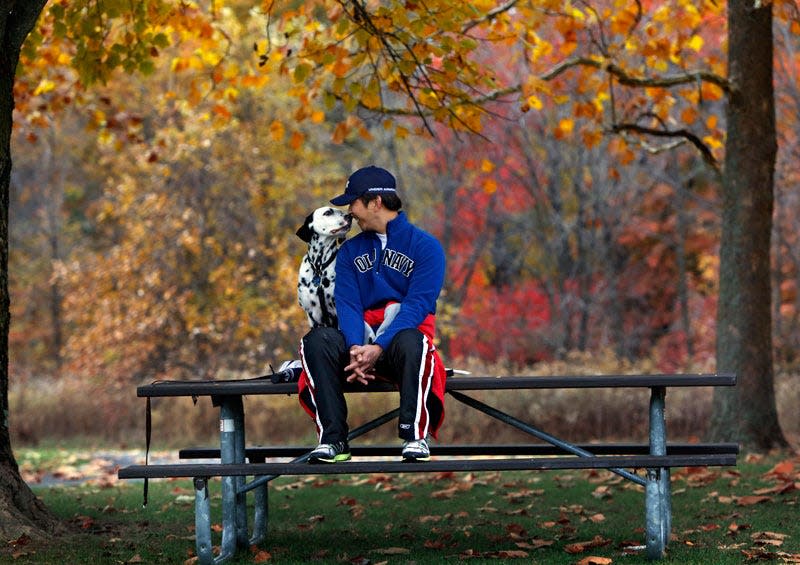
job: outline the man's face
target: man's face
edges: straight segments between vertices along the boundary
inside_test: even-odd
[[[371,200],[366,206],[361,199],[356,199],[348,206],[348,211],[356,221],[362,231],[376,231],[377,227],[376,221],[377,213],[377,199]]]

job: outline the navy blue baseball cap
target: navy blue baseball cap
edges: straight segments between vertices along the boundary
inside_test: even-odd
[[[330,200],[331,204],[338,206],[345,206],[351,204],[353,201],[367,193],[392,193],[396,192],[396,181],[394,176],[385,169],[373,165],[359,169],[351,174],[347,182],[344,193]]]

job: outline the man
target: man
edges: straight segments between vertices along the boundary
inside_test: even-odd
[[[444,414],[443,405],[445,370],[433,345],[436,304],[444,280],[445,260],[443,249],[435,238],[409,222],[402,210],[394,176],[383,168],[370,166],[355,171],[349,178],[344,193],[331,200],[333,205],[346,206],[362,232],[344,243],[338,253],[334,294],[339,328],[320,327],[312,329],[302,340],[301,355],[303,370],[300,381],[300,401],[317,425],[319,444],[310,454],[309,463],[333,463],[350,459],[346,403],[343,391],[344,383],[367,384],[378,377],[397,384],[400,395],[398,434],[403,441],[402,456],[405,461],[426,461],[431,458],[426,436],[435,436]]]

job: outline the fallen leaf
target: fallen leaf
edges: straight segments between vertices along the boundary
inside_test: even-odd
[[[736,504],[739,506],[748,506],[770,501],[773,499],[768,496],[761,496],[749,495],[751,496],[735,497]]]
[[[539,549],[544,547],[548,547],[553,545],[554,541],[534,538],[529,542],[521,542],[515,544],[522,549]]]
[[[589,520],[594,523],[599,523],[604,521],[605,520],[605,516],[601,513],[596,513],[589,517]]]
[[[782,541],[788,537],[788,535],[781,533],[766,531],[762,532],[755,532],[750,536],[754,541],[765,540],[769,540]]]
[[[435,491],[431,493],[431,497],[437,499],[448,499],[453,497],[457,493],[459,489],[456,487],[451,487],[451,488]]]
[[[765,477],[774,476],[786,476],[792,474],[794,470],[794,463],[790,460],[786,460],[776,464],[775,466],[764,474]]]
[[[272,560],[272,555],[268,551],[264,550],[260,550],[253,555],[253,562],[258,563],[262,563]]]
[[[610,487],[603,485],[596,487],[592,493],[592,496],[599,499],[610,497],[612,493]]]
[[[613,563],[612,559],[604,557],[593,556],[589,556],[582,559],[578,561],[576,565],[608,565]]]
[[[404,555],[410,553],[410,549],[406,548],[398,547],[389,547],[387,548],[382,548],[371,550],[372,553],[376,553],[384,555]]]
[[[591,540],[583,542],[579,542],[566,545],[564,549],[567,553],[574,554],[581,553],[587,550],[608,545],[612,541],[609,539],[605,539],[598,535]]]
[[[440,541],[426,540],[423,545],[425,548],[432,549],[443,549],[444,547],[444,542]]]
[[[526,558],[530,555],[526,552],[521,550],[503,550],[496,552],[497,557],[505,559]]]
[[[436,522],[438,522],[442,520],[442,516],[432,515],[425,515],[418,518],[421,523]]]
[[[797,485],[793,482],[782,482],[772,487],[758,489],[752,492],[757,495],[776,494],[785,494],[797,490]]]
[[[28,545],[32,541],[29,535],[23,534],[16,539],[8,542],[8,545],[14,548]]]

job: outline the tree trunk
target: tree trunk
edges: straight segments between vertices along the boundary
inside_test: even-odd
[[[39,537],[55,530],[59,523],[33,494],[21,478],[10,444],[9,420],[9,399],[8,340],[10,324],[10,302],[8,282],[9,220],[8,214],[11,165],[10,145],[14,104],[13,91],[14,77],[22,44],[35,23],[47,0],[0,0],[0,268],[0,541],[16,539],[25,534],[34,537]]]
[[[728,5],[728,38],[729,78],[731,86],[726,113],[728,127],[723,185],[722,231],[720,258],[720,289],[717,326],[717,372],[736,372],[738,379],[736,388],[715,390],[713,416],[709,435],[714,439],[737,441],[747,448],[760,450],[788,446],[779,425],[775,401],[773,377],[770,293],[770,243],[773,206],[773,182],[777,147],[773,82],[773,42],[771,3],[766,3],[755,9],[752,0],[729,0]]]

